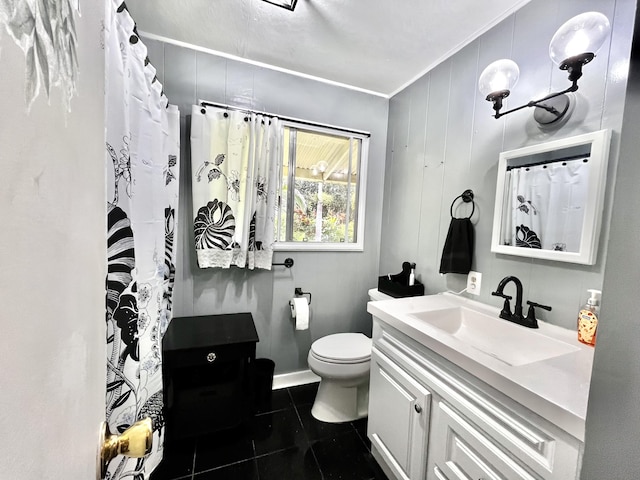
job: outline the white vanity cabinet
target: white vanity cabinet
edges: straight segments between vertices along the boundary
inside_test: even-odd
[[[469,480],[519,480],[574,480],[578,475],[582,446],[580,441],[547,420],[529,410],[424,346],[378,319],[374,318],[368,434],[372,444],[372,454],[390,477],[405,480]]]

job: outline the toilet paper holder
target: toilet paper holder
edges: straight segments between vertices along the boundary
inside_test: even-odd
[[[296,287],[294,291],[295,295],[299,297],[300,296],[304,296],[308,295],[309,296],[308,300],[308,304],[310,305],[312,296],[310,292],[303,292],[301,288],[300,287]],[[290,300],[290,306],[292,302]]]

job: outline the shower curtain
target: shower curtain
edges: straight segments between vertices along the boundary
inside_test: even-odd
[[[280,177],[281,156],[280,152],[281,140],[279,119],[252,113],[193,105],[191,123],[192,199],[193,203],[195,245],[199,268],[215,267],[228,268],[232,265],[250,269],[258,268],[271,269],[275,231],[274,226],[277,204],[277,188]]]
[[[105,45],[106,67],[105,103],[107,184],[107,252],[108,272],[106,290],[107,357],[106,418],[111,432],[121,432],[136,421],[147,417],[151,417],[154,433],[152,454],[142,459],[116,458],[109,464],[108,479],[126,478],[145,479],[160,461],[164,434],[161,365],[161,339],[171,319],[175,256],[174,245],[178,196],[179,113],[176,107],[169,106],[153,67],[148,61],[146,48],[135,31],[135,25],[123,4],[117,1],[108,0],[105,22]]]
[[[540,165],[515,168],[509,170],[506,183],[509,194],[507,202],[512,215],[504,231],[509,232],[508,244],[520,247],[573,252],[579,252],[586,200],[588,193],[588,182],[590,165],[587,158],[581,158]]]

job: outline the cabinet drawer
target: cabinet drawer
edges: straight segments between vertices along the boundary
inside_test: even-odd
[[[429,462],[427,479],[439,479],[458,480],[479,479],[542,480],[539,476],[515,459],[490,437],[476,427],[441,399],[433,404],[431,432],[433,436],[445,440],[438,442],[434,442],[429,451]]]
[[[196,366],[213,365],[247,359],[254,354],[255,348],[254,344],[244,344],[239,345],[221,345],[204,348],[180,350],[165,352],[165,363],[169,364],[170,368],[176,368],[192,366]]]

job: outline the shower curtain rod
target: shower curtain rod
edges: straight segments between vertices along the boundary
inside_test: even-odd
[[[555,159],[545,160],[528,164],[507,166],[506,169],[508,171],[520,168],[532,167],[554,163],[569,161],[578,159],[582,159],[586,163],[592,154],[590,152],[583,154],[575,155],[564,157],[560,157]]]
[[[292,117],[283,116],[266,112],[253,110],[230,105],[202,100],[198,101],[203,108],[209,106],[219,108],[263,115],[269,117],[274,117],[285,121],[289,121],[310,126],[328,128],[340,131],[368,137],[372,136],[369,132],[350,129],[333,125],[313,122]]]

